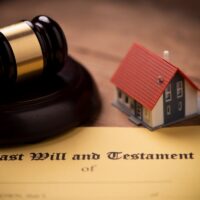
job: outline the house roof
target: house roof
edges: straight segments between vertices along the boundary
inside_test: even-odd
[[[170,63],[164,59],[151,52],[138,44],[134,44],[128,53],[122,61],[119,67],[113,76],[111,80],[115,86],[123,91],[128,95],[140,103],[145,107],[152,110],[169,83],[178,71],[194,88],[198,90],[198,88],[181,70]]]

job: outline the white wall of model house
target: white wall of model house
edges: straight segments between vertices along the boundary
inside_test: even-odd
[[[163,100],[163,96],[162,94],[155,106],[152,111],[152,123],[151,127],[156,127],[164,124],[164,109]]]
[[[198,91],[191,86],[191,83],[190,85],[186,79],[185,81],[185,116],[189,116],[197,113],[198,111]]]
[[[146,109],[148,108],[143,107],[143,122],[147,124],[148,126],[153,127],[151,128],[157,127],[164,124],[163,101],[163,95],[161,95],[161,96],[156,104],[152,110]]]
[[[120,89],[116,88],[116,100],[126,106],[126,107],[130,108],[130,106],[131,98],[122,91]],[[126,101],[126,97],[128,100],[129,101]]]

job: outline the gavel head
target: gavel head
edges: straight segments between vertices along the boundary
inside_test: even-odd
[[[37,76],[42,74],[51,75],[55,74],[62,68],[67,57],[67,43],[63,32],[59,25],[52,19],[46,16],[37,16],[31,21],[23,21],[0,29],[0,82],[6,84],[12,84],[19,81],[27,79],[31,77]]]

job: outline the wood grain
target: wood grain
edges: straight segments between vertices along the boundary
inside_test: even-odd
[[[111,76],[117,68],[121,60],[127,52],[131,45],[135,42],[140,43],[159,55],[161,55],[164,49],[168,49],[171,53],[171,62],[178,66],[200,87],[200,27],[198,18],[193,18],[190,14],[182,12],[179,10],[161,7],[141,1],[143,3],[135,3],[135,1],[101,1],[89,0],[63,1],[59,0],[55,1],[35,1],[31,0],[27,1],[19,0],[21,1],[2,1],[0,4],[1,11],[0,16],[1,18],[0,25],[3,26],[16,22],[22,19],[30,19],[34,16],[40,14],[45,14],[50,16],[60,23],[63,28],[68,40],[69,50],[70,54],[82,63],[83,63],[93,76],[99,88],[102,97],[103,107],[101,114],[99,118],[94,125],[97,126],[134,126],[124,115],[111,105],[114,97],[114,88],[110,81]],[[200,117],[193,118],[177,125],[191,125],[196,124],[200,125]]]

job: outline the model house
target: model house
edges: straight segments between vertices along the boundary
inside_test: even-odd
[[[198,88],[180,69],[164,59],[156,55],[138,44],[134,44],[128,53],[122,61],[119,67],[113,76],[111,81],[116,86],[116,98],[114,102],[115,106],[128,115],[130,120],[137,124],[142,124],[148,128],[153,130],[159,127],[168,125],[198,114],[198,107],[197,102]]]

